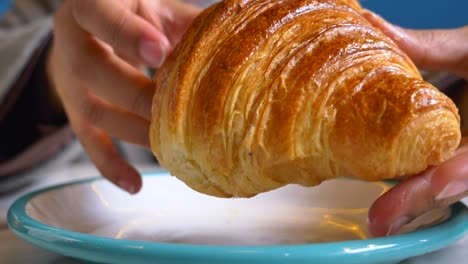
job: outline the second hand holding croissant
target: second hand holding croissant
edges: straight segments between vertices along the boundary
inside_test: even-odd
[[[452,158],[419,174],[401,182],[374,202],[369,212],[369,228],[372,234],[378,236],[397,233],[401,227],[420,215],[434,208],[451,204],[468,195],[468,138],[463,138],[460,146]],[[369,11],[364,11],[363,15],[375,26],[380,29],[397,43],[402,50],[406,52],[421,69],[440,71],[448,71],[468,79],[468,26],[457,29],[447,30],[409,30],[400,28],[385,21],[380,17]]]

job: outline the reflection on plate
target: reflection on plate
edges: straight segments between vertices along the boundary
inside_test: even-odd
[[[411,233],[389,237],[373,239],[369,237],[366,227],[366,217],[368,208],[374,200],[389,187],[383,183],[370,183],[347,179],[340,179],[326,182],[315,188],[308,188],[292,185],[248,199],[228,199],[216,198],[197,193],[166,173],[145,174],[143,190],[137,195],[131,197],[100,178],[53,187],[29,194],[19,199],[10,209],[8,217],[9,225],[18,236],[40,247],[68,256],[101,263],[302,263],[306,261],[317,263],[395,263],[404,259],[439,249],[461,238],[468,231],[468,210],[461,204],[454,205],[452,216],[441,224]]]

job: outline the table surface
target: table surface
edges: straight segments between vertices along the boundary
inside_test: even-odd
[[[13,201],[21,195],[27,192],[47,186],[73,181],[98,175],[98,173],[92,166],[86,165],[84,166],[78,166],[71,168],[62,168],[46,175],[41,175],[33,184],[18,191],[5,196],[0,196],[0,263],[17,264],[29,263],[42,264],[66,264],[83,263],[78,260],[67,258],[34,246],[18,238],[8,228],[6,224],[6,212]],[[468,257],[468,235],[466,237],[448,247],[432,253],[404,261],[403,264],[437,264],[441,263],[448,264],[455,264],[464,263]],[[153,171],[160,168],[152,166],[139,166],[140,171]],[[468,204],[468,199],[465,199],[463,203]]]

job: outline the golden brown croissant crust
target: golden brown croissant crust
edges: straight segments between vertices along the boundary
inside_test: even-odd
[[[197,191],[221,197],[248,197],[292,183],[311,186],[332,178],[348,176],[372,181],[417,173],[450,157],[458,145],[460,138],[459,117],[454,103],[435,88],[422,80],[420,74],[408,57],[387,37],[368,23],[360,14],[361,8],[355,0],[227,0],[212,6],[200,14],[186,32],[182,40],[155,77],[156,87],[153,103],[153,118],[150,131],[152,149],[162,166]]]

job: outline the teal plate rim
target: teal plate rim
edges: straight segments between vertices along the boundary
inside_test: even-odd
[[[435,226],[409,233],[388,237],[373,238],[362,240],[357,240],[311,244],[288,245],[247,246],[203,245],[177,244],[119,239],[90,235],[62,229],[47,225],[35,220],[26,214],[26,205],[31,199],[43,193],[73,185],[84,184],[96,181],[104,180],[101,176],[89,179],[76,181],[50,187],[29,193],[16,200],[8,210],[7,221],[10,228],[17,236],[37,246],[68,257],[101,263],[172,263],[244,263],[248,261],[256,263],[302,263],[306,261],[314,261],[320,263],[395,263],[408,258],[432,252],[447,246],[463,237],[468,231],[468,208],[463,204],[459,202],[452,205],[452,216],[447,220]],[[144,177],[169,176],[169,172],[151,172],[143,173]]]

